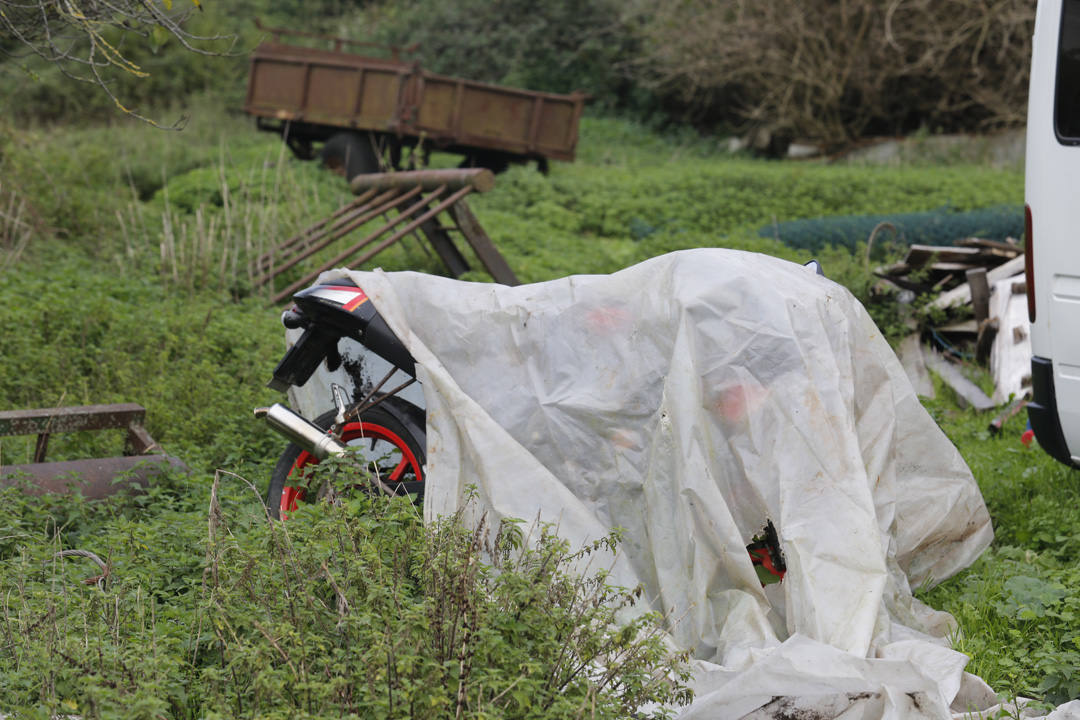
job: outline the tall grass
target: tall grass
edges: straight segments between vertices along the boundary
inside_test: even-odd
[[[256,276],[250,263],[297,229],[314,209],[322,208],[319,183],[302,181],[295,167],[286,162],[284,144],[275,153],[268,148],[262,161],[239,168],[230,166],[222,156],[212,168],[217,193],[212,203],[201,202],[193,208],[176,207],[170,200],[168,182],[161,189],[159,260],[161,276],[165,281],[189,291],[209,289],[228,290],[235,298],[251,289]],[[238,177],[241,181],[230,183],[230,177]]]
[[[0,274],[18,261],[39,226],[25,200],[15,190],[7,188],[0,181]]]

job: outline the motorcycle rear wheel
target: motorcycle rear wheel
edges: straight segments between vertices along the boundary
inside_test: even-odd
[[[423,493],[424,467],[426,460],[426,438],[421,430],[407,426],[396,413],[380,404],[363,411],[359,418],[346,424],[342,430],[342,441],[351,447],[357,445],[368,459],[367,466],[369,473],[398,494],[409,494],[420,500]],[[280,457],[271,475],[266,501],[269,514],[276,519],[296,508],[296,500],[313,499],[325,488],[314,488],[307,485],[304,469],[319,463],[318,459],[294,443],[290,443]],[[328,411],[314,420],[315,425],[328,431],[335,420],[335,411]],[[375,486],[365,480],[357,484],[364,492],[376,492]]]

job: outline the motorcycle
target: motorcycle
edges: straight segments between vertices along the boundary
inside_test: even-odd
[[[317,497],[323,489],[307,486],[307,470],[326,458],[355,452],[362,456],[371,474],[367,484],[359,488],[367,492],[377,490],[390,494],[407,494],[422,502],[424,490],[426,454],[426,412],[399,394],[416,381],[416,363],[409,351],[381,317],[363,290],[346,277],[305,289],[294,296],[294,306],[281,315],[286,329],[303,331],[275,368],[269,387],[283,392],[306,384],[323,362],[328,370],[335,371],[344,363],[339,343],[348,337],[388,363],[391,369],[378,384],[349,398],[342,386],[331,387],[335,408],[310,421],[280,403],[254,412],[291,441],[274,468],[268,488],[267,505],[272,517],[283,519],[302,501]],[[745,547],[763,585],[783,579],[786,569],[776,530],[770,521]],[[381,388],[400,370],[409,379],[384,392]],[[816,260],[806,264],[824,275]]]
[[[314,285],[294,295],[294,305],[281,315],[284,328],[303,331],[275,368],[269,387],[283,392],[306,384],[321,364],[333,372],[344,363],[338,344],[350,338],[391,365],[391,370],[372,389],[349,397],[342,386],[332,385],[334,409],[309,420],[280,403],[254,410],[256,417],[263,418],[290,441],[271,474],[266,503],[273,518],[285,518],[299,503],[326,489],[307,486],[308,470],[325,458],[354,452],[363,459],[371,476],[369,484],[385,493],[408,494],[420,502],[423,496],[426,455],[426,426],[424,410],[398,394],[416,381],[415,361],[370,302],[363,290],[345,277],[331,283]],[[400,370],[409,380],[384,392],[383,385]]]

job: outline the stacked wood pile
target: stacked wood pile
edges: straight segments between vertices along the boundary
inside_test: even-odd
[[[974,238],[967,238],[957,242],[956,246],[912,245],[903,261],[877,270],[874,273],[901,288],[921,294],[930,292],[939,293],[945,289],[954,287],[963,282],[967,271],[981,269],[989,270],[1022,256],[1023,249],[1015,240],[1004,242]]]
[[[932,295],[922,325],[913,327],[917,332],[901,345],[900,354],[919,394],[933,394],[925,368],[930,365],[962,400],[978,409],[990,409],[1013,398],[1012,414],[1030,393],[1030,363],[1031,353],[1025,296],[1023,247],[1014,239],[1004,242],[968,237],[951,246],[912,245],[902,262],[876,269],[875,274],[892,285],[920,296]],[[987,366],[994,378],[995,390],[991,398],[967,379],[961,369],[965,363]],[[931,349],[926,348],[917,340],[920,336],[930,341]]]

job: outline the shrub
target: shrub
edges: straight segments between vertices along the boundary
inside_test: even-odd
[[[630,105],[634,92],[625,63],[637,53],[637,37],[632,27],[622,24],[622,4],[613,0],[567,1],[538,3],[521,0],[467,0],[451,3],[434,0],[413,0],[402,4],[382,6],[356,18],[344,31],[347,36],[403,46],[419,43],[417,56],[430,71],[530,89],[566,93],[577,89],[591,93],[599,105],[610,107]]]
[[[668,712],[652,703],[674,704],[688,701],[684,658],[669,656],[653,614],[615,625],[616,614],[634,603],[640,594],[611,586],[602,572],[580,578],[572,569],[584,556],[614,547],[613,536],[574,553],[546,526],[527,535],[512,521],[490,533],[482,518],[470,530],[460,514],[425,527],[408,499],[359,497],[305,506],[284,524],[253,513],[250,493],[218,480],[209,489],[209,520],[190,511],[181,517],[156,503],[142,517],[132,517],[121,498],[109,512],[92,511],[96,534],[80,538],[108,551],[109,579],[99,585],[80,582],[94,567],[81,558],[55,556],[66,540],[53,522],[44,536],[22,521],[18,550],[6,552],[0,583],[7,629],[0,637],[0,673],[5,677],[4,710],[77,713],[87,718],[126,717],[404,718],[493,717],[664,717]],[[320,464],[321,473],[358,472],[347,460]],[[33,515],[33,506],[14,502],[13,507]]]
[[[783,148],[789,140],[803,137],[836,146],[868,134],[897,134],[923,127],[956,131],[981,130],[1023,124],[1035,4],[1030,0],[857,0],[839,3],[823,0],[794,3],[783,0],[694,0],[684,3],[654,3],[643,27],[647,40],[639,75],[683,105],[687,115],[707,125],[734,120],[757,132],[759,145]]]

